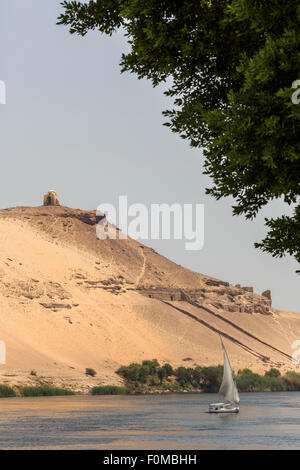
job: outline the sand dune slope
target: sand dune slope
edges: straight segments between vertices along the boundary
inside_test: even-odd
[[[192,272],[170,261],[134,240],[97,240],[95,227],[97,222],[95,213],[61,207],[10,208],[0,211],[0,340],[5,341],[7,349],[7,364],[0,366],[0,382],[12,384],[48,382],[84,390],[93,384],[122,383],[114,371],[122,364],[154,358],[175,365],[215,365],[222,362],[219,338],[222,334],[235,369],[246,367],[259,371],[274,367],[284,370],[298,367],[291,363],[292,342],[300,337],[300,314],[273,310],[269,298],[252,293],[251,289],[236,286]],[[97,370],[97,378],[87,378],[84,372],[88,366]],[[31,375],[31,371],[36,371],[37,375]]]

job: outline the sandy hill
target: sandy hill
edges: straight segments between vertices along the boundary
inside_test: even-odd
[[[193,272],[174,263],[147,247],[133,240],[98,240],[96,236],[96,212],[49,206],[51,207],[19,207],[0,211],[0,339],[7,343],[7,364],[0,366],[0,382],[13,384],[24,383],[38,383],[41,379],[82,389],[94,384],[121,383],[114,372],[120,365],[155,358],[162,362],[170,362],[173,366],[215,365],[222,362],[219,334],[223,335],[234,369],[248,367],[259,372],[274,366],[284,370],[297,367],[291,362],[292,342],[300,337],[300,314],[278,311],[272,308],[268,292],[262,296],[255,294],[251,288],[231,285],[226,282]],[[84,371],[89,366],[97,371],[97,378],[87,378]],[[29,375],[32,370],[37,371],[37,376]]]

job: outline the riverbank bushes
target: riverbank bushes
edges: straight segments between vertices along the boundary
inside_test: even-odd
[[[129,389],[124,387],[114,386],[106,385],[108,386],[96,386],[91,389],[91,394],[94,395],[125,395],[130,393]]]
[[[33,386],[15,387],[15,389],[5,385],[0,385],[0,398],[6,398],[19,396],[26,397],[56,396],[71,395],[76,394],[70,390],[46,385],[40,386]]]
[[[133,363],[128,366],[122,366],[115,372],[122,377],[131,393],[166,392],[199,391],[209,393],[217,393],[221,384],[223,372],[223,365],[203,367],[197,366],[193,368],[181,366],[175,369],[169,364],[165,364],[161,366],[157,359],[143,361],[141,364]],[[235,376],[237,387],[240,392],[261,392],[300,391],[300,374],[294,371],[290,371],[282,375],[278,369],[272,368],[263,375],[253,372],[249,369],[245,369],[239,370]]]
[[[75,395],[74,394],[74,392],[70,390],[56,387],[46,386],[27,386],[22,388],[21,387],[20,392],[21,396],[28,397],[53,396]]]
[[[241,392],[249,392],[280,391],[287,391],[286,384],[284,378],[285,376],[282,377],[280,373],[277,369],[272,369],[266,372],[263,376],[253,372],[249,369],[240,370],[235,378],[238,389]]]
[[[223,366],[193,367],[182,367],[174,368],[169,364],[160,365],[157,359],[143,361],[141,364],[135,363],[120,368],[115,372],[124,379],[125,386],[121,387],[112,385],[96,386],[89,391],[91,395],[121,395],[155,393],[169,393],[196,392],[217,393],[221,384],[223,372]],[[261,375],[246,368],[238,371],[234,376],[239,392],[269,392],[300,391],[300,374],[295,371],[288,371],[283,374],[277,369],[272,368]],[[32,397],[53,396],[74,395],[75,393],[71,390],[46,385],[17,387],[13,388],[0,384],[0,398],[17,397],[15,396]]]
[[[1,385],[0,383],[0,398],[14,397],[16,396],[16,392],[10,387],[5,385]]]

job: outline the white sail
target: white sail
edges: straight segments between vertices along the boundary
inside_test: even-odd
[[[219,393],[223,395],[226,400],[236,404],[240,402],[238,391],[235,383],[233,377],[231,366],[222,340],[221,341],[223,350],[224,360],[223,378]]]

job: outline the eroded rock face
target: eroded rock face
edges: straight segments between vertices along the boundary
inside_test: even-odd
[[[59,197],[55,191],[54,190],[50,190],[47,194],[44,195],[44,206],[56,206],[60,205]]]

